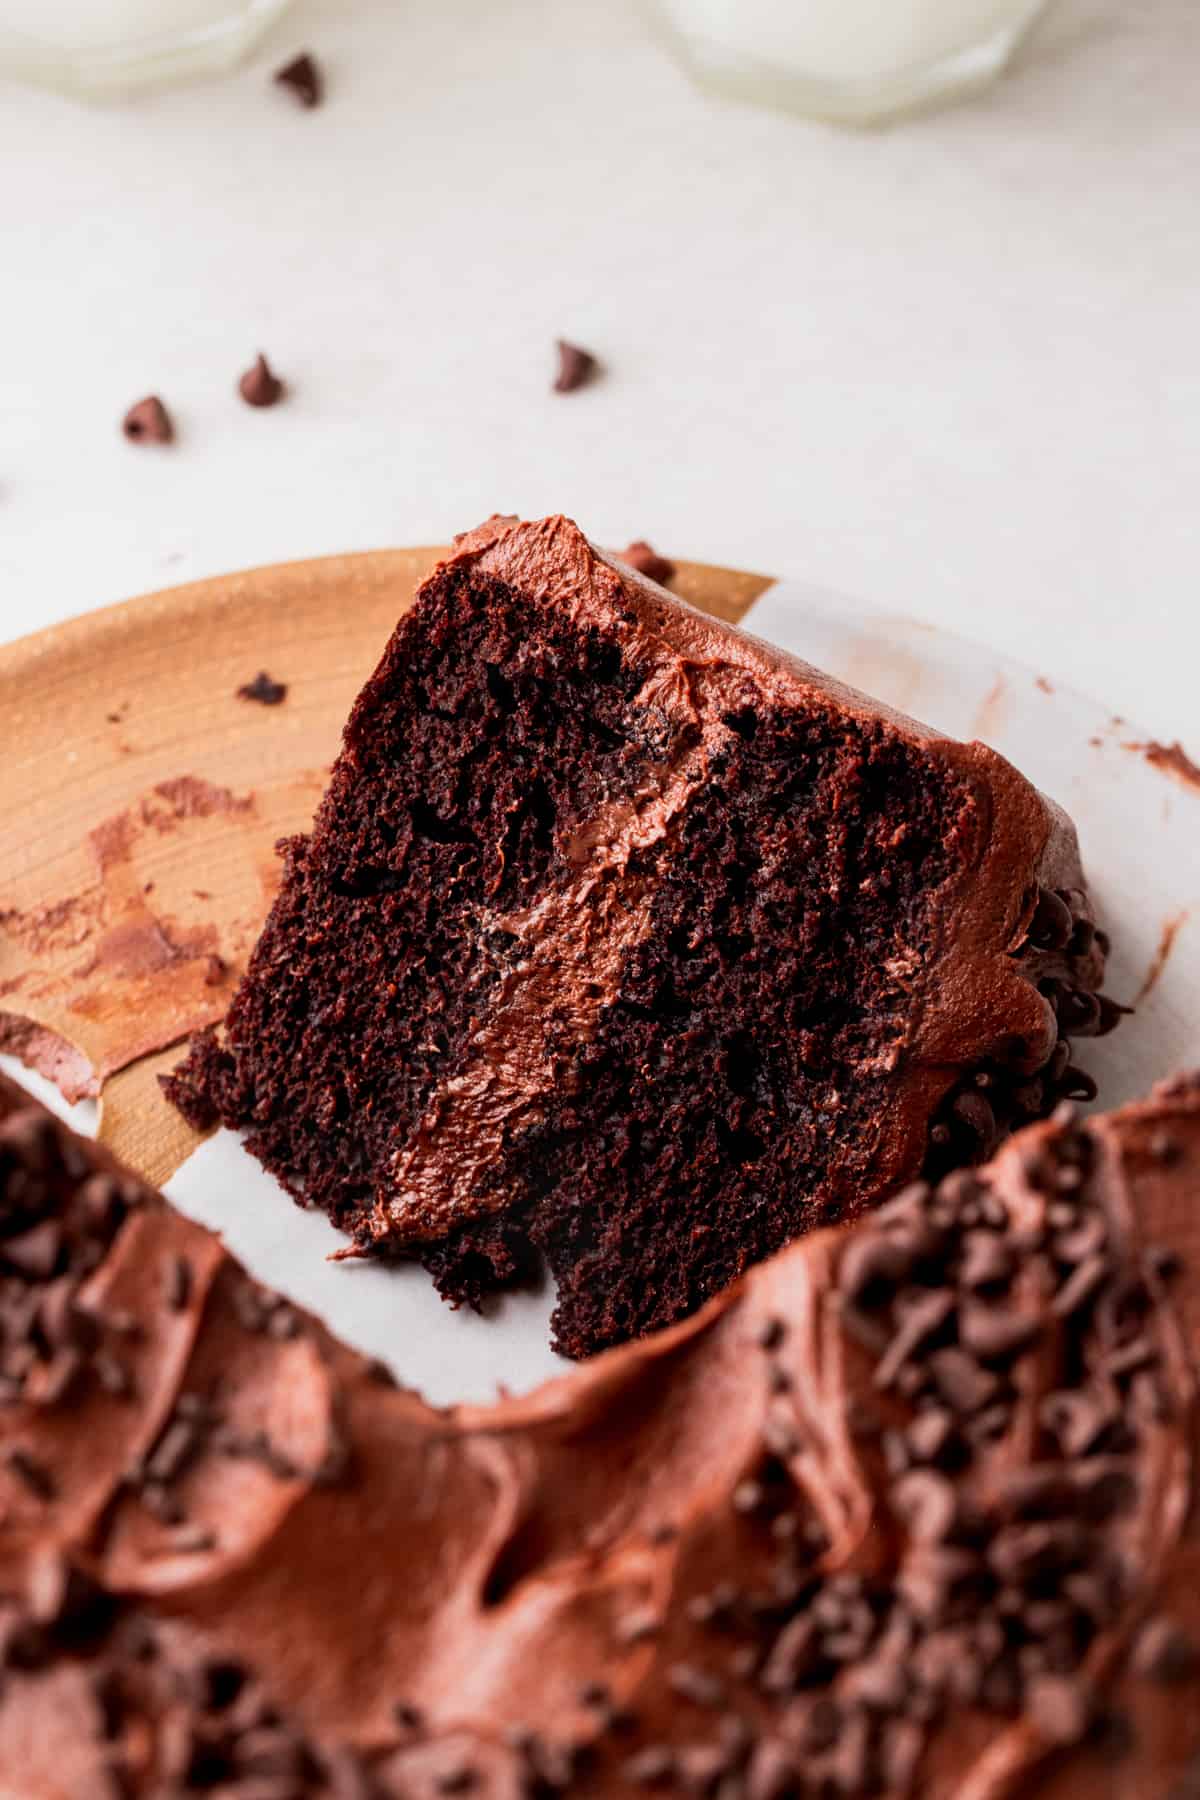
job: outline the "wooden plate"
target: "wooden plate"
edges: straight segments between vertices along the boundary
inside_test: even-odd
[[[0,804],[0,1045],[53,1077],[68,1098],[100,1097],[99,1136],[153,1181],[163,1182],[195,1146],[196,1136],[162,1098],[155,1077],[175,1062],[188,1035],[222,1016],[277,887],[279,838],[308,828],[351,703],[418,584],[443,552],[413,548],[287,564],[191,584],[99,611],[0,649],[0,716],[5,722]],[[695,605],[734,622],[772,584],[765,576],[682,563],[672,588]],[[237,698],[237,689],[262,670],[288,686],[285,703],[272,708]]]

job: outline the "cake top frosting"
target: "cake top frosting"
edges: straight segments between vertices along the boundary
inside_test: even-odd
[[[1192,1510],[1200,1292],[1193,1261],[1200,1168],[1200,1086],[1180,1081],[1145,1104],[1083,1125],[1063,1116],[1021,1135],[985,1170],[911,1188],[857,1227],[814,1235],[763,1266],[681,1326],[613,1352],[522,1399],[438,1412],[246,1275],[215,1239],[5,1084],[0,1087],[0,1240],[4,1407],[0,1433],[0,1569],[5,1677],[0,1696],[0,1783],[28,1797],[214,1792],[233,1797],[695,1793],[747,1800],[863,1795],[1164,1794],[1197,1741],[1198,1532]]]

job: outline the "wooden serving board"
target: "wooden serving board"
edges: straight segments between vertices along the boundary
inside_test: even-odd
[[[443,552],[435,548],[410,548],[286,564],[190,584],[86,615],[0,649],[0,716],[4,751],[0,788],[0,1044],[55,1078],[68,1098],[99,1097],[101,1139],[157,1184],[177,1168],[199,1139],[159,1093],[157,1075],[177,1062],[189,1034],[222,1017],[277,888],[277,840],[307,828],[323,789],[349,706],[421,580]],[[735,623],[772,582],[751,574],[684,562],[670,586],[694,605]],[[264,707],[236,695],[262,669],[288,688],[283,704]]]

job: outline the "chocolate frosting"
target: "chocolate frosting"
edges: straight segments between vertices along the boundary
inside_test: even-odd
[[[1164,1795],[1200,1740],[1195,1641],[1200,1629],[1200,1534],[1192,1505],[1200,1312],[1200,1084],[1177,1082],[1144,1104],[1081,1126],[1065,1116],[1019,1135],[985,1171],[912,1187],[857,1227],[816,1234],[761,1267],[679,1327],[613,1351],[526,1397],[439,1413],[249,1277],[213,1237],[0,1082],[0,1304],[4,1325],[0,1438],[0,1785],[34,1800],[102,1794],[340,1795],[721,1793],[725,1800],[887,1793],[983,1800],[1024,1793],[1123,1797]]]

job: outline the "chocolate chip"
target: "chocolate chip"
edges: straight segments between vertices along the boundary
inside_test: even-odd
[[[63,1247],[62,1229],[58,1221],[50,1218],[17,1235],[0,1241],[0,1253],[8,1263],[30,1281],[46,1281],[55,1273]]]
[[[731,1499],[731,1503],[735,1511],[744,1515],[752,1514],[761,1508],[765,1497],[762,1485],[754,1480],[744,1480],[735,1486]]]
[[[1040,1734],[1051,1744],[1066,1746],[1078,1743],[1086,1734],[1095,1713],[1094,1697],[1089,1687],[1081,1680],[1065,1675],[1043,1675],[1026,1684],[1025,1701],[1028,1717]]]
[[[284,397],[284,385],[271,368],[265,355],[259,352],[253,365],[239,377],[238,390],[241,397],[248,405],[257,408],[267,408],[275,405]]]
[[[199,1449],[202,1433],[193,1421],[176,1417],[165,1429],[158,1443],[146,1461],[146,1478],[153,1483],[168,1483],[174,1480]]]
[[[557,339],[558,370],[554,383],[554,392],[565,393],[573,391],[591,381],[599,370],[597,360],[590,352],[566,341]]]
[[[133,1381],[127,1368],[120,1360],[109,1352],[98,1351],[93,1358],[91,1366],[102,1389],[114,1398],[129,1398],[133,1392]]]
[[[1093,1300],[1110,1275],[1110,1264],[1104,1255],[1097,1253],[1086,1257],[1077,1265],[1052,1300],[1051,1309],[1056,1316],[1063,1319],[1070,1318]]]
[[[310,53],[305,52],[298,55],[275,71],[273,78],[274,82],[289,91],[301,106],[309,110],[318,106],[323,96],[323,84],[319,67]]]
[[[941,1543],[954,1533],[958,1517],[957,1495],[953,1484],[943,1476],[929,1469],[915,1469],[902,1476],[890,1486],[889,1497],[893,1510],[906,1526],[912,1539],[919,1543]]]
[[[971,1290],[982,1290],[1007,1285],[1014,1271],[1014,1258],[1012,1248],[994,1231],[980,1229],[966,1233],[962,1242],[962,1254],[959,1269],[959,1280],[962,1286]]]
[[[754,1334],[754,1341],[761,1349],[770,1352],[779,1348],[785,1340],[787,1333],[785,1322],[777,1316],[768,1316],[757,1324]]]
[[[760,1684],[767,1693],[790,1694],[819,1666],[821,1659],[818,1623],[809,1613],[801,1613],[787,1623],[776,1638],[762,1670]]]
[[[664,586],[676,575],[676,566],[666,558],[659,555],[645,540],[634,540],[620,554],[620,560],[654,582]]]
[[[719,1678],[691,1663],[679,1662],[672,1665],[667,1672],[667,1681],[673,1692],[696,1705],[705,1708],[715,1708],[723,1703],[725,1696],[724,1685]]]
[[[746,1777],[746,1800],[788,1800],[799,1791],[802,1772],[793,1749],[780,1738],[767,1736],[759,1742],[751,1756]]]
[[[1038,891],[1037,902],[1029,930],[1030,941],[1038,948],[1062,950],[1066,948],[1073,934],[1074,920],[1069,906],[1057,892],[1041,886]]]
[[[787,1462],[797,1454],[800,1448],[800,1442],[793,1424],[780,1413],[773,1411],[767,1414],[762,1424],[762,1441],[767,1450],[781,1461]]]
[[[627,1780],[639,1786],[653,1786],[663,1784],[673,1777],[675,1770],[675,1759],[673,1751],[667,1745],[651,1744],[638,1751],[625,1761],[622,1772]]]
[[[127,439],[134,443],[167,444],[173,442],[174,432],[172,420],[159,396],[150,395],[134,404],[127,412],[122,423],[122,430]]]
[[[29,1492],[42,1501],[48,1501],[54,1498],[57,1492],[57,1486],[51,1471],[22,1446],[13,1444],[4,1453],[5,1463],[14,1476],[26,1487]]]
[[[1138,1635],[1133,1653],[1132,1666],[1139,1676],[1164,1684],[1187,1680],[1197,1668],[1197,1648],[1190,1636],[1178,1625],[1163,1615],[1148,1620]]]
[[[617,1623],[614,1630],[614,1638],[620,1645],[632,1646],[656,1636],[662,1630],[662,1621],[657,1612],[647,1607],[633,1610],[622,1617]]]
[[[48,1287],[38,1306],[38,1322],[47,1344],[53,1350],[71,1348],[87,1354],[93,1351],[99,1340],[99,1328],[95,1315],[79,1306],[75,1284],[70,1277],[63,1277]]]
[[[870,1310],[880,1306],[890,1299],[897,1285],[907,1277],[913,1265],[914,1257],[910,1243],[898,1234],[888,1234],[867,1228],[852,1236],[844,1248],[838,1264],[837,1277],[840,1293],[856,1306]]]
[[[281,704],[287,696],[288,688],[286,684],[276,681],[265,671],[260,671],[253,680],[238,687],[235,694],[238,698],[268,706],[275,706]]]
[[[167,1306],[176,1313],[187,1309],[191,1298],[193,1285],[193,1277],[191,1264],[185,1256],[176,1254],[168,1264],[166,1290]]]
[[[967,1417],[987,1406],[1000,1388],[999,1377],[979,1365],[974,1357],[957,1345],[949,1345],[943,1350],[936,1350],[928,1359],[928,1372],[946,1405],[961,1417]]]
[[[1174,1166],[1182,1157],[1182,1148],[1178,1141],[1165,1129],[1160,1128],[1151,1133],[1147,1142],[1147,1150],[1152,1159],[1164,1167]]]
[[[959,1337],[961,1345],[985,1362],[1005,1361],[1026,1350],[1038,1335],[1040,1327],[1037,1320],[1024,1316],[1013,1308],[973,1301],[963,1304],[959,1310]]]
[[[876,1367],[873,1378],[876,1386],[884,1389],[892,1385],[904,1363],[944,1327],[954,1312],[954,1297],[950,1292],[934,1290],[916,1299],[904,1309],[887,1350]]]

